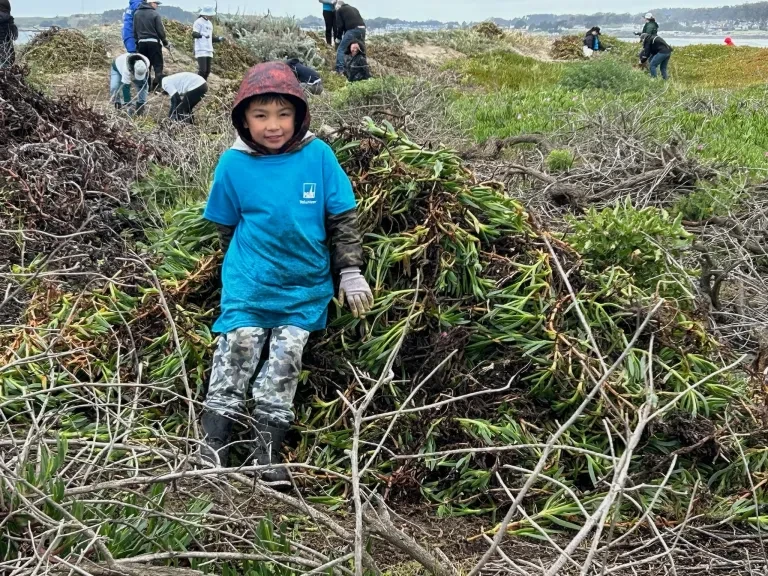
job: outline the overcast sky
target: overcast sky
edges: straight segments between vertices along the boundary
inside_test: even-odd
[[[532,13],[551,13],[640,12],[659,7],[690,7],[719,6],[730,3],[723,0],[667,0],[661,4],[658,0],[649,1],[652,6],[637,0],[581,0],[577,2],[566,0],[539,0],[535,2],[524,0],[352,0],[348,3],[355,5],[365,17],[390,17],[410,20],[477,21],[491,17],[510,18]],[[12,12],[15,16],[44,16],[67,15],[74,13],[100,13],[108,9],[123,8],[129,0],[11,0]],[[269,9],[275,14],[301,16],[312,14],[320,15],[321,9],[318,0],[218,0],[220,11],[233,12],[262,13]],[[192,11],[215,0],[169,0],[165,3]],[[729,2],[735,4],[744,2]]]

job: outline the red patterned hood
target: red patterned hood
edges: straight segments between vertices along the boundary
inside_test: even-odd
[[[246,73],[235,99],[231,115],[233,124],[236,129],[241,140],[256,153],[266,155],[273,154],[269,150],[253,141],[248,130],[244,125],[244,116],[249,100],[255,96],[270,94],[280,94],[293,102],[296,107],[296,128],[293,137],[280,149],[279,153],[293,152],[307,144],[309,139],[305,138],[309,129],[311,118],[308,105],[304,91],[291,68],[285,62],[268,62],[254,66]]]

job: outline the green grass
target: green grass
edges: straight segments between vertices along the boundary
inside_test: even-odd
[[[492,90],[513,89],[548,86],[556,84],[559,80],[563,71],[563,65],[559,63],[541,61],[509,52],[501,51],[495,51],[484,55],[450,62],[447,67],[458,71],[462,73],[467,83],[484,87]]]
[[[462,125],[471,127],[472,134],[479,141],[484,141],[491,137],[502,138],[518,134],[534,132],[545,133],[557,131],[567,123],[567,114],[578,109],[585,104],[583,95],[567,91],[557,86],[546,89],[503,90],[493,93],[461,94],[452,105],[451,112]]]
[[[521,70],[519,64],[527,59],[514,55],[506,54],[485,65],[481,59],[451,64],[461,66],[473,83],[488,89],[459,92],[449,111],[462,126],[468,126],[475,139],[482,142],[492,137],[502,138],[524,133],[550,133],[579,130],[574,117],[575,112],[591,113],[599,110],[618,118],[630,108],[640,106],[644,108],[643,116],[655,124],[655,138],[662,141],[679,134],[691,144],[692,154],[719,164],[760,170],[768,168],[768,89],[758,86],[729,90],[690,86],[680,80],[664,84],[649,78],[614,59],[597,62],[564,64],[557,68],[542,62],[537,70]],[[499,66],[499,62],[511,62],[519,67],[510,66],[508,71]]]
[[[697,155],[725,164],[750,168],[768,168],[768,117],[764,114],[768,103],[768,92],[763,88],[752,88],[729,93],[725,91],[689,93],[671,92],[662,104],[668,111],[663,127],[676,129],[694,143]]]
[[[729,47],[722,45],[694,45],[675,49],[670,60],[670,74],[677,81],[701,87],[718,88],[740,88],[764,84],[768,81],[768,53],[765,49],[748,47]]]
[[[644,91],[651,85],[644,73],[632,67],[618,58],[606,55],[587,61],[570,64],[564,71],[560,83],[564,88],[572,90],[593,91],[597,90],[611,92],[619,94]]]

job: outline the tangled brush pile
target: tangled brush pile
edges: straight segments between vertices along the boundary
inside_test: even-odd
[[[373,126],[345,133],[332,143],[357,192],[367,262],[365,273],[378,299],[370,317],[358,321],[340,308],[332,312],[330,329],[312,339],[305,362],[307,385],[297,400],[298,431],[286,458],[315,466],[297,470],[296,481],[321,503],[344,503],[350,464],[353,439],[346,400],[355,403],[391,363],[393,374],[375,396],[360,435],[360,460],[371,461],[361,481],[396,506],[425,500],[441,514],[477,514],[510,504],[508,488],[519,489],[559,424],[573,419],[544,460],[540,482],[522,504],[531,516],[514,524],[516,533],[533,533],[531,521],[550,530],[578,527],[582,514],[594,513],[618,469],[631,475],[634,491],[615,508],[629,523],[661,500],[665,517],[680,519],[697,478],[708,497],[704,514],[745,509],[742,452],[755,472],[765,473],[764,441],[745,381],[726,369],[729,359],[691,314],[638,288],[630,274],[619,267],[587,268],[573,248],[539,228],[523,206],[507,197],[500,183],[478,181],[453,150],[424,148],[390,127]],[[142,243],[127,240],[120,267],[107,278],[92,272],[88,283],[50,286],[43,278],[12,277],[25,295],[19,323],[0,327],[0,410],[3,416],[0,449],[0,514],[4,514],[0,555],[10,561],[34,557],[29,547],[56,529],[64,532],[56,551],[62,557],[84,555],[94,540],[91,529],[105,536],[98,557],[123,557],[209,545],[198,538],[211,502],[191,497],[178,506],[178,517],[193,518],[201,525],[195,531],[153,511],[163,508],[164,491],[149,486],[167,458],[186,458],[195,448],[196,403],[203,396],[213,339],[209,328],[215,315],[218,257],[215,229],[201,218],[202,206],[195,205],[168,216],[166,227],[141,232]],[[1,97],[19,103],[2,117],[11,144],[2,159],[29,153],[19,141],[43,133],[64,178],[47,177],[45,160],[29,157],[34,170],[16,178],[3,169],[3,207],[26,206],[12,217],[18,220],[56,198],[77,226],[82,204],[105,203],[107,213],[129,207],[125,191],[110,179],[128,168],[116,160],[104,119],[73,108],[58,108],[55,120],[45,107],[63,106],[22,90],[12,71]],[[647,417],[645,406],[659,412],[630,453],[625,432]],[[85,130],[97,130],[99,156],[111,178],[80,148]],[[89,195],[92,177],[113,194]],[[149,478],[139,491],[130,486],[137,474]],[[18,229],[40,227],[39,218],[29,218]],[[142,225],[137,214],[121,236]],[[89,241],[76,235],[68,239],[85,249]],[[666,473],[671,490],[656,488]],[[130,138],[119,147],[133,150]],[[765,500],[761,486],[754,497]]]
[[[74,97],[52,100],[31,88],[25,81],[25,70],[18,66],[0,70],[0,184],[3,202],[0,211],[0,252],[3,256],[0,269],[4,273],[28,274],[46,267],[47,261],[56,256],[57,267],[64,268],[69,279],[86,270],[109,274],[115,270],[115,257],[123,254],[125,238],[120,236],[126,225],[117,215],[116,209],[129,203],[128,186],[159,155],[156,149],[134,138],[122,122],[112,124]],[[11,318],[15,306],[9,301],[0,314],[5,319]],[[8,284],[6,276],[0,284],[6,297]],[[48,268],[46,278],[56,275]]]
[[[36,35],[24,48],[21,54],[22,60],[32,66],[38,66],[47,73],[53,73],[57,74],[78,71],[84,68],[102,68],[109,64],[105,42],[98,39],[90,39],[80,32],[72,29],[62,29],[55,26]]]
[[[478,24],[473,27],[472,30],[477,33],[488,38],[498,38],[503,36],[504,32],[495,22],[488,20],[490,21],[485,21]]]
[[[348,362],[378,377],[395,345],[403,337],[391,385],[376,398],[372,412],[384,413],[441,403],[439,408],[400,415],[389,434],[384,423],[372,421],[364,431],[364,440],[373,448],[364,457],[376,461],[375,482],[385,482],[391,498],[423,497],[437,504],[441,513],[472,513],[508,502],[508,494],[493,477],[500,469],[507,485],[516,486],[526,478],[519,469],[532,469],[547,439],[584,399],[607,365],[624,358],[607,381],[605,391],[579,418],[546,468],[548,476],[588,498],[600,494],[615,465],[608,456],[628,423],[636,422],[648,389],[649,370],[653,369],[662,415],[629,469],[635,479],[653,484],[674,450],[686,453],[675,470],[682,491],[689,475],[728,479],[723,493],[732,494],[744,481],[739,467],[714,455],[728,453],[732,443],[722,425],[727,411],[734,425],[749,425],[750,413],[730,403],[746,401],[744,382],[733,374],[719,371],[726,359],[702,325],[672,302],[665,303],[633,345],[628,343],[656,298],[635,286],[631,275],[619,267],[584,268],[576,251],[538,228],[520,204],[505,197],[500,184],[477,182],[453,151],[423,149],[393,130],[370,126],[368,134],[350,134],[337,144],[338,155],[359,193],[361,219],[366,235],[367,276],[376,296],[376,306],[368,319],[358,321],[339,311],[323,339],[311,350],[309,378],[321,402],[307,398],[302,420],[305,436],[295,458],[342,471],[346,465],[342,456],[352,445],[343,402],[333,399],[335,389],[346,380],[350,399],[362,393],[349,371]],[[553,484],[540,493],[550,499],[541,522],[564,521],[574,509],[567,494]],[[414,396],[414,387],[440,366],[438,370]],[[556,266],[567,269],[571,289]],[[761,450],[749,440],[744,449]]]
[[[558,38],[553,42],[550,53],[552,57],[557,60],[575,60],[583,58],[582,47],[582,37],[578,35],[567,35]]]

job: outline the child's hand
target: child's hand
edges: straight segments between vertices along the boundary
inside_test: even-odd
[[[343,306],[346,296],[346,299],[349,307],[355,317],[359,317],[370,311],[374,301],[370,287],[365,279],[362,275],[359,268],[352,267],[342,269],[339,290],[339,300]]]

